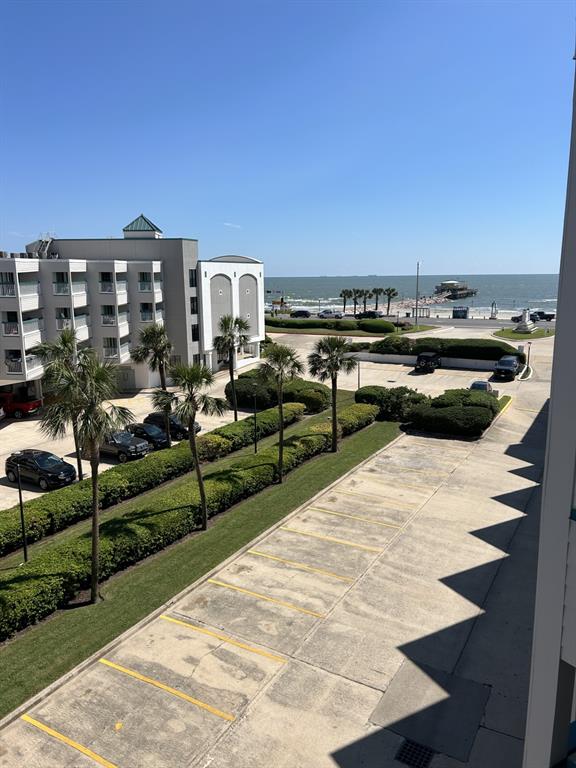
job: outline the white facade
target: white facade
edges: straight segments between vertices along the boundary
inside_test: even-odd
[[[250,344],[238,353],[238,368],[259,356],[260,341],[264,340],[264,296],[262,263],[243,256],[223,256],[211,261],[198,261],[197,241],[179,238],[163,238],[161,231],[142,215],[124,229],[124,239],[47,240],[31,244],[25,254],[0,253],[0,387],[39,380],[44,372],[39,361],[28,351],[41,341],[54,339],[62,328],[74,328],[80,344],[92,346],[102,358],[115,362],[119,367],[119,383],[122,389],[137,389],[158,384],[158,375],[131,361],[130,349],[138,344],[140,331],[152,322],[163,323],[173,344],[174,361],[187,364],[201,362],[216,370],[221,364],[214,352],[213,340],[221,314],[245,317],[251,325]]]
[[[556,331],[539,541],[539,552],[530,687],[523,768],[550,768],[563,762],[571,750],[569,734],[571,723],[575,722],[576,612],[576,512],[575,486],[576,468],[576,356],[574,352],[574,330],[576,326],[576,303],[573,296],[576,291],[576,122],[573,117],[572,133],[558,299],[558,321]]]

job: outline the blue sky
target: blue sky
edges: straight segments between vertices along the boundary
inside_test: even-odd
[[[268,275],[408,274],[420,258],[426,274],[552,272],[558,268],[567,166],[576,14],[574,2],[479,2],[311,1],[149,2],[0,0],[2,52],[0,87],[0,249],[19,251],[40,232],[51,231],[62,237],[121,236],[122,227],[142,211],[171,236],[197,237],[202,258],[241,252],[265,260]]]

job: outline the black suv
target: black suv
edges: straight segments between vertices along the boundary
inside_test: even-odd
[[[369,310],[358,312],[355,316],[356,319],[379,319],[384,317],[384,313],[379,310]]]
[[[520,369],[520,365],[517,357],[513,355],[505,355],[496,362],[494,370],[494,378],[508,380],[514,380]]]
[[[190,436],[188,429],[176,416],[172,415],[170,417],[170,434],[173,439],[178,440],[186,439]],[[153,412],[144,418],[144,424],[153,424],[157,426],[161,429],[164,429],[165,425],[165,415],[161,412]],[[196,433],[200,432],[201,428],[199,424],[195,421],[195,431]]]
[[[149,423],[135,423],[128,425],[127,429],[131,434],[148,442],[153,449],[158,450],[168,446],[168,439],[165,431],[155,424]]]
[[[415,372],[432,373],[437,368],[441,367],[442,363],[440,355],[435,352],[422,352],[418,354],[415,366]]]
[[[17,467],[19,467],[21,480],[38,484],[42,490],[61,487],[72,483],[76,478],[76,470],[72,465],[65,462],[59,457],[49,452],[29,449],[13,453],[6,459],[5,466],[6,476],[10,482],[17,482]]]
[[[311,312],[307,310],[295,310],[290,313],[290,317],[293,318],[310,318],[311,316]]]
[[[150,446],[147,441],[133,435],[127,431],[120,431],[114,433],[107,437],[100,447],[100,454],[108,454],[116,457],[120,463],[124,463],[130,459],[143,458],[150,450]]]

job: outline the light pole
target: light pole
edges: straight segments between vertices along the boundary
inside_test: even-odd
[[[24,560],[25,564],[28,560],[27,539],[23,505],[22,492],[20,468],[18,460],[16,462],[17,478],[19,498],[20,517],[22,537]]]
[[[360,358],[357,358],[357,375],[358,373],[357,380],[357,388],[360,389],[361,383],[361,362]]]
[[[258,437],[257,414],[257,404],[256,392],[257,391],[253,390],[253,428],[254,450],[255,455],[258,451]]]
[[[530,366],[530,358],[531,348],[532,342],[530,341],[527,342],[528,350],[527,360],[526,364],[529,369]]]
[[[419,275],[420,263],[421,262],[417,261],[416,280],[416,290],[415,313],[415,327],[417,328],[418,324],[419,294]]]

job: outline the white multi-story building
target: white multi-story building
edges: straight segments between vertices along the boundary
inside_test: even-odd
[[[576,766],[576,711],[575,692],[576,646],[576,358],[575,350],[576,304],[574,297],[576,293],[576,120],[573,116],[571,145],[558,298],[558,321],[556,331],[540,526],[537,582],[530,687],[523,768],[549,768],[562,765]],[[576,117],[576,98],[573,110]]]
[[[117,363],[120,388],[128,390],[155,385],[158,379],[145,366],[131,361],[130,349],[138,344],[140,331],[152,322],[163,323],[173,344],[174,361],[185,363],[202,362],[215,371],[222,365],[213,346],[220,317],[227,314],[244,317],[250,323],[249,344],[236,355],[239,368],[259,357],[260,342],[264,339],[264,296],[263,263],[245,256],[222,256],[206,261],[198,260],[198,242],[193,239],[163,237],[160,229],[142,214],[123,229],[123,239],[44,239],[28,245],[25,253],[0,253],[0,387],[34,389],[44,373],[40,361],[30,352],[41,340],[53,340],[62,328],[75,329],[79,344],[92,346],[101,357]]]

